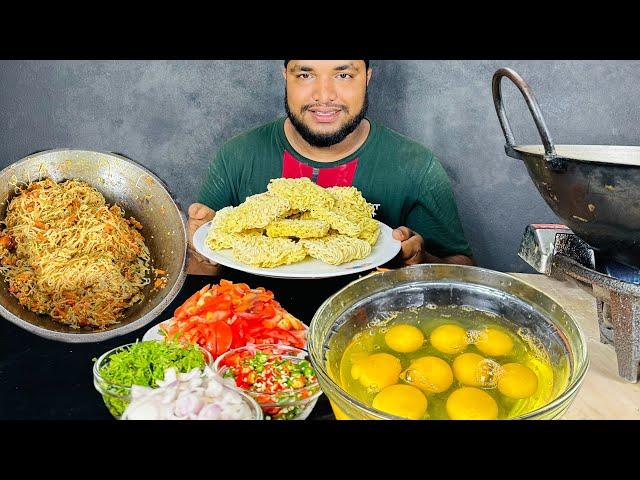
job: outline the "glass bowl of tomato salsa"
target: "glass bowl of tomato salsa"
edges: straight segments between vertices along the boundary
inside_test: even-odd
[[[307,351],[296,347],[277,344],[250,344],[228,351],[217,358],[213,367],[220,375],[251,395],[261,405],[265,419],[282,420],[302,420],[308,417],[322,393],[314,370],[309,361]]]

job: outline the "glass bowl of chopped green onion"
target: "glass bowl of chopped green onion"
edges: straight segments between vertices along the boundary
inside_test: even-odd
[[[236,387],[246,391],[261,405],[265,419],[282,420],[302,420],[308,417],[322,393],[314,370],[309,361],[307,351],[296,347],[277,344],[263,344],[257,345],[250,344],[228,351],[216,359],[214,369],[224,378],[235,384]]]
[[[213,358],[209,352],[195,344],[185,344],[177,342],[167,342],[154,340],[131,343],[117,347],[106,352],[94,361],[93,369],[94,385],[97,391],[101,394],[106,406],[115,419],[120,419],[131,400],[131,386],[136,385],[155,388],[156,382],[164,380],[165,368],[174,367],[178,373],[186,373],[197,367],[212,366]]]

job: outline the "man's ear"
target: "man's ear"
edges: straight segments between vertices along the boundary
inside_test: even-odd
[[[282,73],[283,75],[283,77],[286,81],[287,68],[285,67],[283,67]]]
[[[369,84],[372,74],[372,69],[370,68],[368,69],[367,70],[367,79],[366,84],[368,88]]]

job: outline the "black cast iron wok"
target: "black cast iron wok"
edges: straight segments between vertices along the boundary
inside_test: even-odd
[[[529,85],[513,69],[503,68],[495,72],[492,83],[493,99],[500,123],[506,139],[505,152],[511,157],[522,160],[541,195],[557,216],[581,238],[604,256],[633,267],[640,267],[640,147],[634,146],[587,145],[555,145],[547,128],[538,104]],[[504,109],[501,92],[501,77],[507,77],[516,85],[524,97],[542,140],[542,145],[515,145],[515,140]]]

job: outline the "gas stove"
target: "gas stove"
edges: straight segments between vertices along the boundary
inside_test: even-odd
[[[637,382],[640,368],[640,269],[630,267],[599,256],[597,252],[564,225],[554,224],[531,224],[525,230],[518,255],[540,273],[562,280],[571,278],[594,296],[597,308],[600,336],[600,341],[614,346],[617,357],[619,376],[630,382]]]

